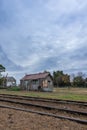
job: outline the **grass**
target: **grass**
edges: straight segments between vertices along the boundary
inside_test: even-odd
[[[10,87],[6,89],[9,91],[20,91],[20,88],[15,86],[14,87]]]
[[[20,95],[34,97],[40,97],[47,98],[62,99],[72,100],[83,101],[87,101],[87,88],[55,88],[53,92],[44,92],[30,91],[19,91],[15,89],[10,90],[12,91],[6,90],[4,90],[0,89],[0,94],[5,94]]]

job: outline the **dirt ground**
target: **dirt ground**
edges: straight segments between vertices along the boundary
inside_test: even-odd
[[[0,130],[87,130],[87,125],[83,125],[78,123],[66,120],[63,120],[55,118],[44,116],[36,114],[34,114],[26,112],[18,111],[10,109],[2,108],[0,108]]]

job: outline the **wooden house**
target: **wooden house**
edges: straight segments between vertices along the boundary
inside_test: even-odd
[[[35,74],[25,75],[20,81],[20,83],[21,89],[26,90],[30,90],[45,91],[53,91],[53,80],[51,74],[47,72],[43,72],[45,73],[39,73]]]
[[[16,79],[13,77],[5,77],[4,80],[5,78],[4,83],[4,87],[11,87],[16,86]]]

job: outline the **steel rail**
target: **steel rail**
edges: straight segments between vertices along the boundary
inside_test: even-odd
[[[36,114],[38,114],[46,116],[54,117],[55,118],[64,119],[72,121],[83,124],[86,124],[87,126],[87,120],[84,120],[73,118],[68,117],[64,116],[57,115],[43,112],[35,111],[31,110],[27,110],[23,108],[12,107],[7,105],[0,105],[0,108],[5,108],[12,109],[20,111],[28,112]]]
[[[10,100],[6,99],[0,99],[0,101],[7,102],[15,104],[18,104],[28,106],[32,106],[42,108],[49,110],[53,110],[51,109],[60,111],[64,112],[64,111],[68,113],[76,114],[81,115],[85,115],[86,117],[87,113],[87,112],[78,111],[69,109],[61,108],[50,106],[46,105],[42,105],[30,103],[23,102]]]
[[[82,102],[84,101],[80,101],[68,100],[56,99],[50,98],[46,98],[36,97],[24,96],[15,95],[7,94],[0,94],[0,96],[12,97],[21,98],[25,99],[23,98],[28,99],[37,99],[41,100],[44,99],[42,100],[53,101],[59,101],[72,102],[79,103],[83,103],[87,104],[87,102],[86,101]]]
[[[58,103],[65,104],[69,104],[78,105],[87,106],[87,102],[77,101],[68,100],[54,99],[42,98],[32,97],[22,96],[14,95],[10,95],[2,94],[4,95],[0,95],[0,97],[6,98],[4,97],[9,98],[11,98],[25,100],[38,101],[47,102]]]

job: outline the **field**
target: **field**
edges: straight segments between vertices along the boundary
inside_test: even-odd
[[[49,98],[62,99],[72,100],[83,101],[87,101],[87,88],[54,88],[54,91],[52,92],[44,92],[30,91],[12,91],[1,89],[0,90],[0,94],[5,94],[20,95],[26,96],[37,97]]]
[[[0,107],[0,130],[85,130],[87,129],[87,125],[82,123],[83,124],[69,120],[57,118],[55,118],[51,116],[44,115],[35,113],[27,112],[14,109],[11,108],[11,109],[3,107]],[[76,100],[79,101],[87,101],[87,89],[85,88],[57,88],[52,92],[46,92],[28,91],[22,91],[15,89],[15,91],[13,91],[10,89],[8,90],[4,89],[0,89],[0,94],[7,94],[24,96],[37,97],[49,98],[58,99]],[[47,109],[40,107],[41,108],[37,107],[28,105],[29,106],[22,104],[24,105],[17,104],[10,102],[5,102],[7,101],[1,100],[5,98],[6,95],[2,96],[4,97],[0,97],[1,98],[0,105],[6,105],[10,107],[14,107],[29,110],[27,109],[34,111],[44,112],[52,114],[54,114],[57,116],[66,116],[72,118],[81,119],[87,121],[87,114],[85,115],[71,113],[67,113],[66,111],[62,112],[57,110],[58,109]],[[32,100],[17,100],[17,96],[16,99],[11,99],[12,95],[10,98],[6,98],[5,100],[10,100],[27,103],[37,104],[45,106],[47,105],[49,106],[56,107],[69,110],[76,110],[80,112],[86,112],[87,106],[86,107],[81,105],[69,104],[54,103],[54,102],[52,103],[37,101],[34,99],[34,101]]]

